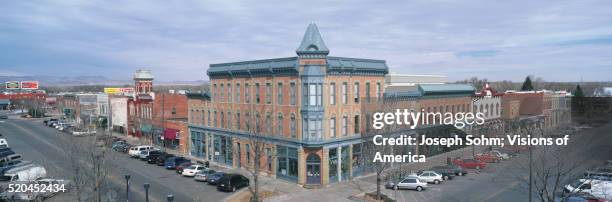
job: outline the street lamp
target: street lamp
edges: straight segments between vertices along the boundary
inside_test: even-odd
[[[129,199],[129,181],[131,177],[129,174],[127,174],[124,176],[126,180],[126,196],[127,202],[131,201]]]
[[[144,186],[143,184],[145,191],[145,202],[149,202],[149,198],[148,196],[150,185],[149,183],[144,183]]]
[[[173,202],[174,198],[174,195],[172,194],[168,194],[167,197],[167,202]]]

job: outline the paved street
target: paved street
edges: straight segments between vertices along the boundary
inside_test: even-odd
[[[123,176],[127,173],[131,175],[130,187],[132,201],[144,201],[144,192],[143,183],[151,183],[150,197],[151,201],[165,201],[166,195],[172,193],[175,197],[175,201],[219,201],[231,194],[217,191],[214,186],[210,186],[204,183],[195,182],[193,179],[180,176],[172,170],[167,170],[162,167],[148,164],[138,160],[129,158],[125,153],[111,152],[115,167],[110,176],[110,184],[105,191],[107,195],[103,197],[108,201],[125,201],[125,180]],[[74,137],[43,125],[41,121],[9,119],[0,124],[0,133],[8,140],[9,144],[14,151],[23,155],[23,158],[43,165],[47,170],[48,176],[69,179],[71,175],[65,145],[73,141],[81,142],[92,141],[91,137]],[[63,201],[75,196],[68,194],[63,194],[55,197],[52,201]]]

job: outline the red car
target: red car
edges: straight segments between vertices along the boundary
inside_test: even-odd
[[[456,159],[452,161],[452,163],[463,168],[468,169],[483,169],[486,167],[486,163],[478,160],[472,159]]]
[[[484,162],[489,163],[497,163],[501,161],[501,158],[495,154],[490,152],[486,152],[484,153],[478,154],[474,156],[474,159]]]
[[[182,163],[175,168],[177,173],[182,174],[183,169],[184,169],[192,165],[192,163],[190,162],[186,162]]]

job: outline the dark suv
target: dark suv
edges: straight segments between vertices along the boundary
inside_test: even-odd
[[[172,158],[167,158],[164,163],[164,165],[166,168],[167,169],[177,169],[175,168],[183,163],[188,162],[189,162],[189,160],[183,157],[170,157]]]
[[[242,175],[238,174],[228,174],[221,178],[217,186],[217,189],[223,191],[229,191],[234,192],[239,189],[244,187],[248,187],[249,185],[249,179]]]
[[[165,152],[158,151],[154,150],[156,151],[150,151],[148,156],[144,159],[146,160],[148,164],[156,164],[157,162],[157,158],[158,158]]]
[[[172,157],[174,157],[174,155],[172,154],[166,153],[162,153],[161,155],[156,158],[156,164],[159,166],[164,166],[165,164],[166,159],[168,159]]]

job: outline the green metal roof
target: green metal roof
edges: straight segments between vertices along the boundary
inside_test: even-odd
[[[422,96],[423,95],[438,95],[459,94],[473,94],[475,90],[473,86],[466,84],[421,84],[417,87]]]
[[[345,69],[364,70],[375,70],[384,71],[386,74],[388,71],[388,67],[385,60],[381,60],[365,59],[356,58],[336,57],[331,56],[327,57],[327,61],[329,70]]]
[[[297,73],[298,61],[298,57],[288,57],[284,58],[279,58],[259,60],[236,62],[227,63],[211,64],[207,72],[208,76],[225,75],[242,75],[265,74],[269,74],[285,72]],[[346,71],[359,72],[368,71],[388,73],[388,67],[385,60],[362,59],[358,58],[336,57],[329,56],[327,59],[328,67],[327,71]]]
[[[329,53],[329,49],[326,46],[319,32],[318,28],[315,23],[310,23],[312,24],[309,24],[300,45],[296,51],[298,54],[305,53]]]

